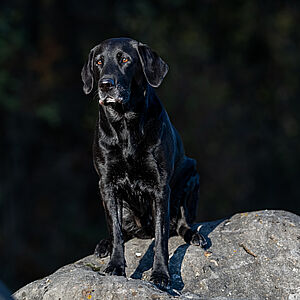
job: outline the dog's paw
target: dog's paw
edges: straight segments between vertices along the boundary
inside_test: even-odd
[[[107,239],[102,239],[97,245],[95,249],[94,254],[95,255],[100,258],[103,258],[109,256],[111,252],[111,242]]]
[[[153,271],[151,275],[150,280],[152,282],[157,286],[160,288],[167,288],[170,282],[170,278],[168,274],[161,272]]]
[[[200,246],[203,248],[205,248],[207,246],[207,242],[203,235],[202,235],[197,231],[193,232],[193,233],[191,237],[190,242],[191,245]]]
[[[104,271],[106,273],[109,275],[126,276],[125,271],[125,265],[121,265],[111,262],[110,262]]]

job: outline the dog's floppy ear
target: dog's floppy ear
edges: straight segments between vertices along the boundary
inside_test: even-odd
[[[85,94],[89,94],[92,91],[94,83],[93,65],[94,53],[94,48],[90,51],[87,62],[84,65],[82,69],[81,75],[83,83],[84,83],[83,90]]]
[[[167,64],[159,57],[159,55],[146,45],[141,43],[138,43],[137,47],[137,51],[142,65],[143,72],[146,78],[148,83],[153,87],[158,87],[162,82],[167,73],[169,68]]]

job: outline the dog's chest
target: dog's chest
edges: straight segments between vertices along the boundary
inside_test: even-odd
[[[158,183],[159,179],[159,175],[157,169],[157,164],[154,158],[152,153],[136,149],[132,149],[131,147],[125,147],[119,150],[119,159],[114,164],[118,171],[115,178],[117,182],[120,186],[124,187],[131,189],[132,193],[138,193],[142,190],[147,191],[147,190],[155,187]]]
[[[159,129],[155,123],[148,122],[149,126],[146,127],[143,134],[140,133],[138,122],[130,124],[121,122],[114,126],[115,133],[114,140],[110,141],[106,139],[101,138],[97,140],[98,148],[94,153],[95,164],[101,179],[104,185],[109,185],[121,195],[119,196],[131,205],[138,207],[149,200],[149,198],[154,199],[153,194],[159,192],[162,179],[163,179],[159,171],[163,167],[160,165],[159,167],[155,154],[156,153]]]
[[[153,152],[145,140],[139,141],[130,136],[126,139],[122,140],[110,154],[110,158],[107,160],[108,168],[110,174],[107,174],[118,189],[121,192],[124,199],[131,203],[136,202],[143,203],[153,191],[158,189],[160,177],[156,160]]]
[[[145,136],[141,136],[137,130],[132,131],[128,129],[125,125],[123,129],[119,135],[119,142],[116,146],[116,151],[113,156],[117,153],[115,157],[117,162],[119,161],[120,179],[126,179],[130,183],[136,185],[140,183],[147,184],[155,184],[158,178],[157,168],[158,169],[156,161],[154,157],[153,143],[149,134]]]

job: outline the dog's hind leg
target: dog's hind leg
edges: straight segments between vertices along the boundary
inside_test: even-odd
[[[204,247],[208,244],[205,239],[197,230],[193,230],[190,225],[194,222],[196,216],[197,208],[198,197],[199,187],[199,175],[197,174],[195,164],[194,165],[191,171],[193,172],[189,174],[188,179],[185,184],[180,202],[180,205],[178,213],[177,229],[176,230],[178,235],[184,239],[186,243],[203,247]]]
[[[112,249],[112,245],[110,239],[102,239],[96,246],[94,253],[97,257],[102,258],[106,257],[111,254]]]
[[[111,255],[112,250],[112,246],[111,239],[109,238],[105,238],[107,239],[103,239],[97,244],[95,249],[94,254],[95,255],[100,258],[104,258],[110,255]],[[123,233],[124,243],[131,239],[131,237],[130,237]]]

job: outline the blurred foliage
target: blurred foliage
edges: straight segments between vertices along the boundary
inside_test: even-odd
[[[203,221],[227,216],[236,212],[272,208],[300,212],[299,190],[300,169],[299,110],[300,38],[300,3],[283,1],[251,1],[141,0],[137,1],[119,0],[102,1],[13,0],[0,3],[0,157],[1,161],[0,186],[0,278],[13,290],[56,269],[60,266],[92,252],[96,242],[106,234],[105,221],[98,195],[97,177],[93,169],[91,147],[95,120],[97,113],[97,102],[83,94],[80,72],[90,48],[108,37],[128,36],[148,44],[159,53],[170,66],[170,71],[158,92],[174,124],[182,135],[187,154],[197,159],[201,182],[201,197],[198,216]]]

